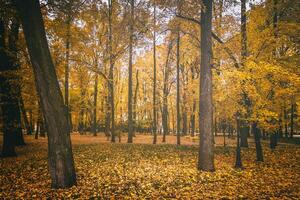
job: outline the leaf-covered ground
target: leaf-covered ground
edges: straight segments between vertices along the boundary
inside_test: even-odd
[[[35,199],[58,199],[62,198],[69,199],[79,198],[84,199],[160,199],[168,199],[172,198],[189,199],[300,199],[300,147],[295,145],[279,145],[275,151],[270,151],[268,147],[264,144],[265,163],[255,163],[255,150],[252,143],[249,149],[243,149],[243,162],[245,169],[242,171],[233,169],[235,155],[233,147],[217,147],[215,153],[216,172],[210,173],[196,171],[196,166],[198,150],[197,146],[177,146],[170,144],[159,145],[143,144],[126,144],[92,143],[96,140],[91,136],[76,136],[73,140],[73,145],[78,184],[70,189],[50,190],[50,180],[47,168],[47,144],[45,139],[36,141],[27,137],[27,146],[18,148],[18,158],[0,158],[0,199]],[[80,142],[80,137],[86,138]]]

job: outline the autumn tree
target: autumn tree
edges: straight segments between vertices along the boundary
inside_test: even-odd
[[[50,53],[45,32],[43,19],[41,14],[39,2],[37,1],[16,1],[17,8],[20,14],[31,62],[33,66],[36,80],[37,80],[38,92],[41,102],[43,112],[45,116],[47,127],[49,147],[48,151],[49,167],[53,188],[61,188],[70,187],[76,184],[76,177],[70,137],[70,127],[68,121],[68,115],[67,110],[64,104],[62,94],[59,87],[55,70]]]

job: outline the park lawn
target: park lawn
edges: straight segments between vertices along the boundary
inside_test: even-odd
[[[77,185],[69,189],[54,190],[50,188],[51,183],[47,167],[47,144],[46,139],[35,140],[31,137],[26,136],[27,146],[17,148],[18,157],[12,158],[0,158],[0,199],[26,199],[43,198],[56,199],[61,198],[72,199],[76,198],[85,199],[95,198],[100,199],[145,199],[168,199],[172,198],[191,199],[300,199],[300,146],[280,144],[276,150],[271,151],[264,142],[263,147],[265,158],[265,163],[255,163],[255,150],[252,142],[250,148],[242,150],[244,170],[237,170],[233,168],[235,157],[235,151],[233,146],[225,147],[218,145],[215,150],[215,159],[216,171],[212,173],[208,172],[198,172],[196,168],[198,151],[197,145],[187,144],[179,147],[173,144],[130,144],[122,143],[110,144],[99,137],[72,135],[74,157],[77,176]],[[138,141],[147,141],[148,136],[138,136]]]

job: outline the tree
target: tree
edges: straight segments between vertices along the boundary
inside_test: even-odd
[[[176,30],[177,31],[176,46],[176,104],[177,122],[177,133],[176,131],[177,137],[177,145],[180,145],[180,134],[181,136],[180,123],[181,119],[180,112],[180,28],[178,23]],[[180,8],[179,1],[177,1],[177,8],[179,15],[180,13]]]
[[[130,32],[129,44],[129,57],[128,76],[128,143],[132,143],[133,141],[133,128],[134,130],[133,123],[133,112],[132,107],[133,109],[132,102],[132,98],[133,94],[132,87],[132,62],[133,44],[133,39],[134,13],[134,0],[130,0],[130,5],[131,9],[130,14],[130,21],[129,28]]]
[[[241,0],[241,54],[242,66],[245,64],[247,56],[248,56],[247,43],[247,25],[246,6],[246,0]],[[247,114],[245,114],[244,113],[243,118],[240,124],[241,126],[240,130],[241,142],[241,147],[248,147],[248,143],[247,139],[249,132],[249,126],[247,121],[246,120],[248,114],[249,116],[249,108],[251,103],[250,102],[247,94],[242,87],[242,103],[245,108],[246,108],[247,112]]]
[[[162,142],[166,142],[166,135],[169,134],[168,115],[168,100],[169,90],[170,90],[168,86],[169,82],[170,66],[169,59],[170,61],[170,56],[173,44],[173,41],[170,37],[170,39],[167,51],[166,61],[164,69],[164,73],[163,92],[163,107],[162,116],[163,134],[163,138]]]
[[[114,89],[114,65],[112,47],[112,14],[113,8],[112,10],[113,4],[113,0],[108,0],[108,35],[109,59],[109,81],[108,85],[109,91],[108,99],[110,116],[109,116],[108,120],[108,124],[110,124],[111,140],[111,142],[115,142],[115,116]]]
[[[204,7],[201,11],[201,58],[200,79],[199,108],[200,110],[199,115],[200,137],[199,157],[198,164],[198,169],[206,171],[215,171],[214,163],[213,128],[212,114],[213,110],[212,101],[212,76],[211,65],[212,43],[212,1],[208,0],[203,0]]]
[[[49,169],[53,188],[63,188],[70,187],[76,184],[76,177],[71,143],[70,134],[70,127],[68,121],[68,113],[63,101],[63,97],[58,84],[57,77],[50,53],[46,37],[43,20],[40,9],[39,1],[37,0],[32,1],[30,0],[25,1],[21,0],[17,0],[16,3],[18,11],[20,14],[26,41],[38,88],[38,93],[41,103],[47,126],[46,125],[48,136],[48,149]]]
[[[155,0],[154,0],[154,4],[153,21],[153,121],[152,125],[153,131],[153,144],[156,144],[157,140],[157,105],[156,94],[157,96],[156,87],[157,82],[156,65],[156,4]]]

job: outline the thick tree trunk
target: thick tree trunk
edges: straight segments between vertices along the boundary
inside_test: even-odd
[[[33,67],[35,76],[37,82],[38,92],[45,117],[47,125],[48,141],[48,148],[49,168],[52,181],[52,188],[64,188],[73,186],[76,182],[76,177],[71,144],[70,133],[70,129],[68,121],[68,113],[65,105],[64,104],[63,97],[59,87],[55,70],[51,57],[47,41],[42,17],[38,0],[16,0],[17,7],[21,17],[25,38]]]
[[[211,66],[212,44],[211,38],[212,36],[212,0],[202,0],[205,7],[201,12],[201,58],[200,81],[200,97],[199,108],[200,110],[199,115],[200,137],[200,145],[199,154],[198,169],[206,171],[215,171],[214,162],[214,155],[213,132],[213,127],[212,114],[213,110],[212,103],[212,75]]]
[[[129,58],[128,77],[128,138],[127,142],[130,143],[134,142],[133,141],[133,119],[132,100],[133,93],[132,88],[132,62],[133,44],[133,39],[134,29],[133,25],[134,21],[134,0],[131,0],[130,3],[131,8],[130,19],[129,32],[130,30],[129,43]]]
[[[255,121],[252,125],[252,132],[254,137],[256,150],[256,160],[261,162],[265,161],[263,159],[263,152],[260,140],[261,136],[261,132],[259,128],[257,128],[257,124]]]
[[[153,132],[153,144],[156,144],[157,140],[157,114],[156,91],[156,55],[156,26],[156,5],[154,0],[154,11],[153,16],[154,14],[153,21],[154,30],[153,33],[153,64],[154,62],[153,69],[153,126],[152,124]]]
[[[0,78],[0,95],[3,124],[3,137],[2,156],[5,157],[16,156],[15,148],[16,142],[16,136],[21,130],[20,113],[17,94],[14,91],[15,86],[11,83],[15,77],[10,74],[15,67],[13,61],[7,53],[7,48],[5,45],[5,27],[4,23],[0,18],[0,73],[1,71]]]
[[[270,136],[270,147],[271,149],[275,149],[277,145],[277,138],[276,133],[271,133]]]
[[[248,148],[248,142],[249,128],[248,124],[243,119],[240,123],[241,127],[240,128],[241,144],[241,148],[242,147]]]
[[[93,115],[93,136],[97,136],[97,108],[98,92],[98,74],[95,74],[94,90],[94,100]]]

